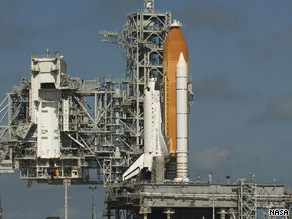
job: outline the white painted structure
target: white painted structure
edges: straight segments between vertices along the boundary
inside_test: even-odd
[[[30,102],[30,109],[29,111],[31,120],[37,127],[37,157],[46,159],[59,158],[60,156],[60,149],[61,145],[60,138],[60,131],[59,110],[62,99],[60,88],[61,73],[66,73],[66,66],[61,57],[57,55],[53,58],[49,58],[47,54],[47,58],[32,58],[31,69],[31,75]],[[67,124],[63,126],[67,127]]]
[[[177,127],[177,149],[176,154],[177,152],[177,176],[176,181],[185,181],[185,182],[189,181],[188,176],[188,163],[187,159],[188,155],[188,72],[187,65],[184,58],[183,53],[180,53],[179,62],[178,60],[176,75],[176,105]]]
[[[152,173],[153,167],[153,157],[159,157],[168,158],[168,150],[165,139],[163,135],[162,126],[161,106],[160,95],[160,90],[155,86],[157,82],[153,77],[149,81],[148,85],[144,92],[144,152],[130,167],[123,175],[123,180],[126,180],[138,174],[145,168]]]

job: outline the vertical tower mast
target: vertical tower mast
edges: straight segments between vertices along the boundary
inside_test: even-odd
[[[133,148],[133,152],[138,152],[142,148],[143,142],[143,93],[149,79],[152,75],[160,75],[162,78],[163,58],[163,48],[165,41],[171,22],[171,13],[154,11],[154,0],[144,0],[144,5],[145,7],[143,11],[138,11],[127,16],[127,20],[122,32],[122,36],[115,32],[99,31],[103,38],[102,42],[115,43],[121,51],[126,60],[126,78],[128,82],[126,85],[126,94],[129,101],[129,107],[128,111],[130,116],[125,119],[121,119],[122,121],[129,130],[129,134],[125,136],[125,141]]]

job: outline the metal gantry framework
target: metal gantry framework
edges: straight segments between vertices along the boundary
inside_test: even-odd
[[[20,177],[30,181],[35,180],[39,182],[55,184],[104,184],[107,188],[107,195],[106,199],[107,211],[104,215],[110,218],[114,213],[116,218],[145,218],[153,212],[164,214],[171,219],[175,214],[193,217],[196,211],[207,209],[207,215],[221,215],[222,219],[226,214],[233,218],[255,218],[257,209],[267,207],[271,202],[274,206],[287,207],[291,201],[291,193],[285,194],[283,185],[260,185],[242,180],[233,185],[219,185],[203,182],[178,183],[167,181],[161,184],[140,181],[136,182],[122,182],[122,175],[131,164],[143,151],[143,92],[151,76],[162,77],[163,47],[171,22],[171,13],[167,11],[159,12],[154,10],[154,0],[145,0],[145,9],[129,14],[121,35],[115,32],[100,31],[104,42],[113,43],[117,45],[126,61],[126,74],[124,80],[116,81],[109,78],[97,78],[93,80],[86,80],[68,75],[65,61],[58,52],[53,56],[48,55],[37,58],[33,53],[31,60],[31,79],[24,79],[8,93],[0,104],[0,173],[12,172],[16,168],[20,169]],[[43,158],[38,151],[38,141],[46,137],[39,134],[46,134],[48,130],[42,129],[35,113],[47,113],[47,109],[39,107],[50,105],[54,106],[54,114],[58,123],[58,130],[53,133],[59,138],[60,151],[55,158]],[[37,81],[40,74],[45,78],[52,77],[57,81],[55,85]],[[56,98],[52,100],[48,94],[54,90]],[[39,89],[36,93],[36,83],[40,83]],[[45,68],[41,67],[40,63],[46,63]],[[194,209],[194,212],[188,212],[189,209]],[[35,94],[41,94],[36,99]]]
[[[6,126],[1,126],[2,171],[10,171],[14,168],[21,169],[21,179],[36,180],[40,182],[61,183],[63,179],[71,179],[72,184],[101,182],[105,185],[121,181],[121,174],[135,159],[143,150],[143,93],[150,77],[162,75],[163,45],[171,23],[171,12],[154,12],[154,1],[146,0],[145,9],[128,15],[121,37],[117,33],[103,31],[99,33],[104,37],[103,41],[117,44],[126,59],[126,76],[124,80],[116,81],[106,78],[100,78],[93,80],[84,80],[69,76],[66,71],[66,64],[60,54],[56,53],[55,57],[46,56],[40,57],[32,56],[31,80],[24,79],[19,87],[15,87],[7,96],[2,104],[3,117],[0,122],[6,122]],[[46,70],[42,70],[38,64],[43,62],[49,62],[53,67],[51,74],[58,72],[60,85],[58,89],[61,96],[56,102],[60,134],[60,157],[56,159],[43,159],[38,156],[38,125],[34,113],[33,106],[38,107],[38,99],[32,101],[32,91],[35,85],[34,81],[38,74],[46,74]],[[91,169],[97,169],[95,180],[90,178]],[[42,84],[45,93],[53,87],[47,84]]]
[[[240,180],[240,190],[238,194],[239,195],[238,199],[238,203],[239,209],[238,207],[240,218],[242,219],[246,218],[247,219],[255,219],[257,214],[256,215],[257,207],[257,185],[253,182],[245,182],[244,180]]]
[[[122,32],[122,36],[115,32],[101,31],[99,33],[103,38],[102,42],[112,43],[116,44],[122,53],[126,60],[126,80],[128,83],[126,87],[127,94],[129,98],[130,103],[133,107],[129,110],[127,118],[122,120],[122,121],[126,126],[131,127],[132,132],[130,136],[126,139],[128,144],[133,148],[133,151],[140,151],[143,146],[143,96],[144,90],[148,82],[149,78],[158,75],[162,77],[163,47],[171,22],[171,12],[154,12],[154,1],[145,1],[145,9],[142,11],[138,11],[127,16],[127,20]]]
[[[227,218],[238,219],[244,219],[259,218],[258,210],[266,210],[267,208],[286,209],[290,209],[292,202],[291,191],[286,188],[285,185],[275,182],[262,184],[244,179],[240,179],[233,183],[224,183],[218,184],[200,180],[191,181],[188,183],[177,183],[173,181],[168,181],[161,184],[157,183],[151,183],[143,181],[135,182],[129,182],[113,186],[111,193],[107,193],[106,202],[109,215],[115,214],[116,218],[126,219],[139,218],[170,218],[174,219],[185,218],[217,218],[223,219]],[[291,214],[289,216],[284,218],[291,218]]]
[[[58,115],[60,123],[59,126],[62,145],[61,146],[61,157],[58,159],[42,159],[37,156],[37,125],[32,122],[30,115],[29,97],[31,82],[28,80],[23,80],[20,86],[15,88],[7,95],[2,104],[1,113],[3,112],[2,122],[8,124],[1,126],[1,172],[11,172],[13,168],[19,168],[21,171],[21,179],[38,180],[39,182],[62,183],[63,179],[71,178],[72,183],[102,183],[107,184],[113,181],[120,181],[120,175],[124,169],[128,166],[132,155],[139,152],[134,152],[133,146],[128,141],[128,136],[134,136],[133,126],[126,122],[133,107],[124,88],[128,82],[122,81],[118,82],[104,78],[89,81],[85,81],[79,78],[72,78],[64,74],[61,79],[62,84],[61,88],[62,100],[58,102]],[[93,181],[89,179],[91,168],[97,169],[97,178]],[[38,58],[39,61],[44,58]]]

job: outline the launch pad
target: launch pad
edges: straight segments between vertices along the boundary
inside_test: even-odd
[[[257,183],[244,179],[240,179],[232,184],[228,184],[229,182],[222,184],[202,181],[200,180],[191,181],[188,183],[178,183],[173,181],[169,181],[164,183],[151,183],[140,181],[135,181],[122,184],[114,184],[109,187],[107,194],[106,200],[108,212],[108,219],[114,211],[115,218],[130,218],[170,218],[174,219],[185,218],[216,218],[220,219],[227,218],[257,218],[257,209],[262,209],[261,215],[266,219],[268,208],[288,209],[291,201],[291,191],[287,190],[284,185],[276,182],[263,184]]]
[[[110,78],[97,78],[93,80],[85,80],[67,75],[67,65],[60,53],[38,57],[34,53],[31,58],[31,78],[22,80],[21,84],[13,89],[0,104],[0,173],[11,172],[16,168],[20,169],[21,179],[37,181],[41,183],[60,184],[67,181],[73,184],[103,184],[107,189],[105,216],[109,218],[114,215],[116,219],[123,218],[169,218],[257,218],[258,209],[262,209],[263,218],[267,218],[267,209],[272,208],[291,209],[292,198],[291,191],[284,185],[276,182],[265,184],[256,183],[254,177],[250,180],[240,179],[230,185],[229,177],[224,184],[214,183],[209,176],[209,181],[189,180],[187,165],[188,143],[188,112],[194,100],[191,82],[188,75],[187,47],[178,21],[172,22],[171,12],[167,11],[159,12],[154,10],[154,0],[145,0],[145,9],[129,14],[121,36],[117,32],[103,31],[99,32],[104,42],[116,44],[126,61],[126,74],[124,79],[117,81]]]

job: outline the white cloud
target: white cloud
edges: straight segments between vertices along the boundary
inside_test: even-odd
[[[260,123],[268,121],[281,120],[291,120],[292,118],[292,96],[288,95],[280,95],[282,96],[278,96],[273,99],[268,103],[266,105],[262,112],[259,113],[251,117],[252,118],[248,121],[251,123]]]
[[[192,168],[193,166],[196,171],[203,172],[208,172],[220,169],[221,168],[227,166],[230,161],[233,155],[232,151],[230,149],[223,147],[214,147],[212,148],[207,148],[198,153],[191,156],[191,162]]]

